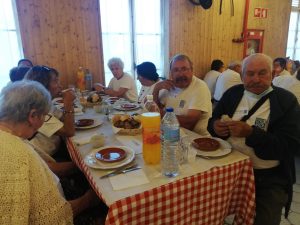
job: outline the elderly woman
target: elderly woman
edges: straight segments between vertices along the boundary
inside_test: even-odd
[[[124,65],[123,61],[119,58],[111,58],[108,62],[108,66],[112,73],[114,77],[110,80],[108,87],[108,88],[103,87],[101,84],[97,83],[94,85],[96,90],[98,91],[102,91],[106,94],[113,97],[121,97],[126,99],[130,101],[137,101],[137,90],[134,79],[128,74],[123,71],[124,67]]]
[[[72,90],[68,90],[62,93],[64,108],[63,112],[59,110],[52,104],[50,114],[51,114],[51,118],[43,124],[43,125],[38,131],[34,138],[31,139],[30,142],[34,147],[36,151],[40,154],[42,158],[46,160],[51,169],[58,175],[63,176],[68,175],[74,172],[74,164],[71,162],[67,162],[56,164],[53,158],[62,158],[62,154],[64,158],[68,157],[66,151],[61,151],[63,150],[60,136],[64,137],[68,137],[73,136],[75,132],[74,121],[74,109],[73,102],[75,98],[75,94]],[[50,93],[52,98],[58,97],[61,92],[61,88],[59,80],[59,76],[58,72],[54,69],[43,66],[34,66],[29,70],[25,76],[24,80],[32,80],[37,81],[43,85]]]
[[[136,67],[137,75],[138,75],[137,79],[139,80],[142,85],[142,87],[139,94],[138,101],[140,103],[144,103],[147,95],[152,95],[153,90],[155,85],[159,80],[159,76],[157,72],[156,67],[152,62],[143,62]]]
[[[0,224],[73,224],[73,217],[89,207],[95,200],[95,194],[90,191],[79,198],[69,202],[66,201],[58,189],[58,180],[39,156],[24,140],[32,137],[35,133],[49,117],[48,112],[51,106],[51,101],[49,93],[43,86],[36,82],[32,81],[19,81],[5,87],[0,94],[0,162],[1,160],[0,169]]]

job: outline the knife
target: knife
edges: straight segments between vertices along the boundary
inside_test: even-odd
[[[130,167],[119,170],[114,171],[100,177],[100,179],[101,179],[113,176],[120,174],[125,174],[125,173],[140,169],[142,168],[140,166],[132,165],[134,166],[130,166]]]

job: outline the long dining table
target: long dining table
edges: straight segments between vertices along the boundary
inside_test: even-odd
[[[97,194],[109,208],[105,224],[193,224],[222,225],[227,215],[234,215],[233,224],[249,225],[253,224],[255,209],[255,188],[252,164],[248,157],[235,150],[225,157],[216,159],[193,158],[187,163],[180,165],[180,171],[178,176],[174,178],[168,178],[163,176],[160,171],[160,165],[150,165],[144,164],[142,153],[142,139],[141,134],[130,136],[116,134],[107,115],[95,112],[92,108],[87,108],[84,114],[76,117],[76,119],[85,118],[91,118],[98,121],[100,125],[90,129],[77,130],[75,136],[67,139],[67,146],[72,159],[82,171]],[[134,150],[135,154],[134,160],[141,168],[141,170],[103,179],[99,178],[112,170],[94,169],[87,165],[86,157],[96,150],[88,140],[95,134],[102,134],[105,138],[105,146],[126,146]],[[191,131],[185,131],[187,135],[192,135]]]

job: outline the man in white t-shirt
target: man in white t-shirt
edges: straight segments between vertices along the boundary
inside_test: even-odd
[[[163,81],[156,84],[153,93],[154,100],[158,105],[162,112],[165,107],[173,107],[178,120],[181,126],[190,130],[193,130],[202,135],[207,135],[207,123],[212,111],[211,97],[210,92],[205,82],[193,76],[193,66],[191,60],[187,56],[179,54],[173,57],[170,63],[170,80]]]
[[[285,89],[293,93],[297,98],[299,105],[300,103],[300,70],[298,70],[293,76],[287,75],[277,76],[279,77],[274,78],[272,82],[273,84],[274,85]]]
[[[279,58],[281,57],[274,59],[273,64],[273,76],[275,77],[289,75],[289,76],[291,75],[289,71],[286,70],[286,68],[287,60],[284,58]]]
[[[219,76],[223,71],[224,73],[225,68],[224,64],[221,60],[217,59],[215,60],[213,60],[211,64],[211,69],[205,76],[203,80],[205,81],[211,93],[212,99],[215,91],[216,82]]]
[[[137,101],[137,90],[135,82],[133,78],[128,74],[123,72],[124,66],[124,65],[123,61],[119,58],[111,58],[108,62],[108,66],[110,69],[114,77],[110,80],[108,87],[106,88],[102,85],[98,83],[94,85],[96,90],[98,91],[102,91],[106,94],[112,97],[121,97],[133,102]]]
[[[228,69],[221,73],[217,80],[214,95],[214,99],[215,101],[219,101],[226,90],[235,85],[243,83],[242,82],[240,75],[241,71],[241,62],[237,61],[236,61],[229,63]]]

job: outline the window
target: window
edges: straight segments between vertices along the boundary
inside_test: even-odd
[[[166,45],[163,39],[163,33],[164,15],[164,4],[168,1],[160,0],[113,0],[100,0],[101,27],[102,31],[105,78],[106,86],[113,76],[108,67],[107,66],[107,61],[113,57],[120,57],[124,62],[124,71],[130,74],[135,78],[135,65],[139,64],[145,61],[151,61],[156,65],[159,75],[163,77],[164,71],[164,54]],[[138,90],[140,86],[140,82],[137,82]]]
[[[300,59],[300,44],[299,40],[300,36],[300,25],[299,21],[300,17],[299,18],[300,10],[300,1],[298,0],[292,0],[292,9],[290,17],[289,29],[288,36],[287,49],[286,56],[289,56],[291,59],[298,60]]]
[[[15,10],[16,9],[14,0],[0,0],[0,47],[1,51],[0,52],[0,91],[9,81],[9,70],[13,67],[17,66],[17,61],[23,57],[23,55],[20,38],[19,37],[19,33],[17,30],[18,25],[17,22],[18,22]]]

